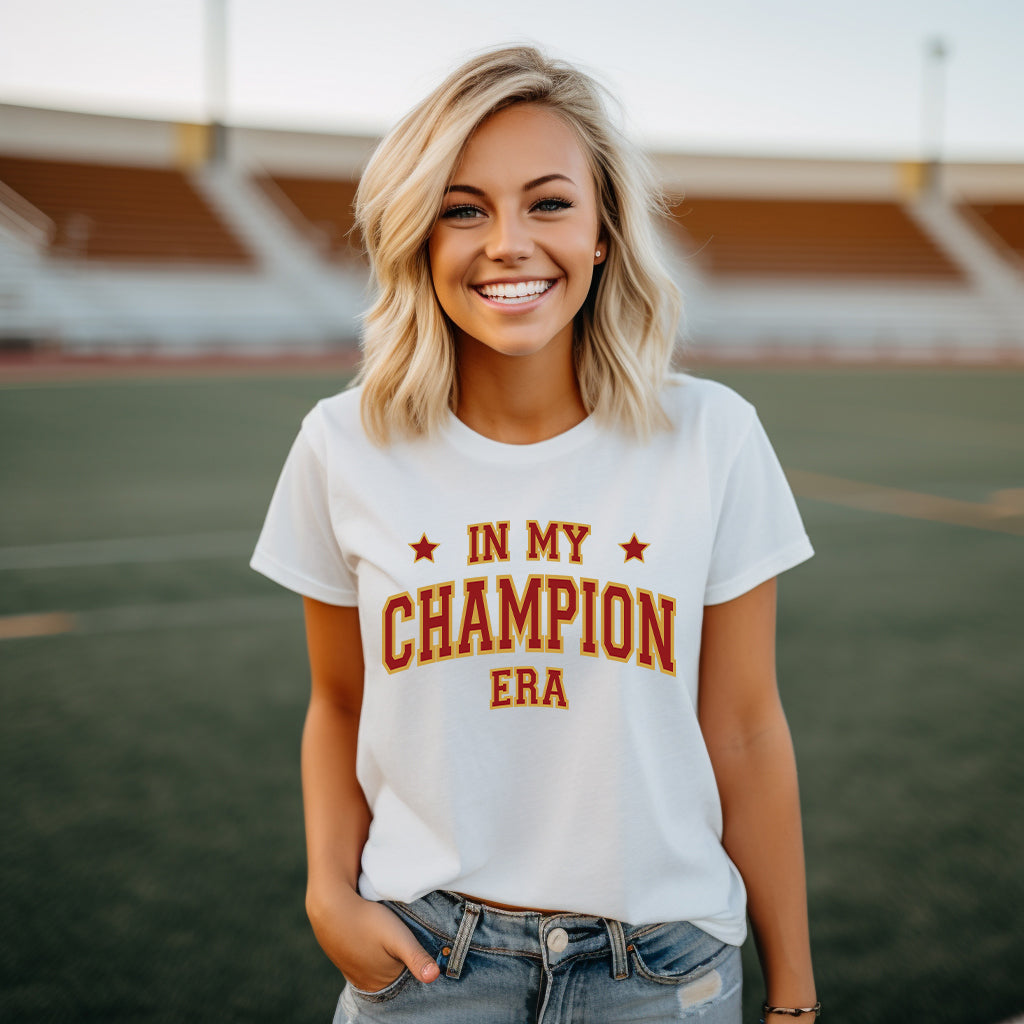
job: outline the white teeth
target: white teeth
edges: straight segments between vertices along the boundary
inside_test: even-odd
[[[478,290],[481,294],[489,299],[508,302],[528,301],[547,291],[552,285],[551,281],[538,280],[534,281],[493,283],[479,286]]]

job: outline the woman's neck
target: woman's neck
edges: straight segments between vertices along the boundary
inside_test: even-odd
[[[457,342],[458,401],[455,413],[460,420],[477,433],[494,440],[510,444],[527,444],[539,442],[561,434],[583,421],[588,415],[581,396],[573,364],[571,346],[524,356],[503,355],[473,340]]]

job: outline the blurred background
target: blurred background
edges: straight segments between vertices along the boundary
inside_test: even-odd
[[[355,366],[368,271],[351,232],[354,187],[379,135],[464,57],[485,46],[525,40],[588,67],[622,103],[624,128],[649,152],[672,205],[663,233],[687,306],[679,364],[732,385],[757,405],[792,483],[819,556],[781,581],[779,668],[801,767],[812,923],[820,991],[832,1021],[1000,1023],[1024,1012],[1024,779],[1021,640],[1024,598],[1024,7],[1014,0],[771,2],[522,3],[494,11],[454,0],[431,4],[248,0],[7,0],[0,4],[0,803],[0,1019],[16,1021],[315,1021],[329,1018],[342,979],[319,951],[306,924],[298,749],[308,683],[299,602],[246,567],[275,479],[302,416],[317,399],[345,387]],[[748,944],[747,1019],[756,1019],[761,979]]]

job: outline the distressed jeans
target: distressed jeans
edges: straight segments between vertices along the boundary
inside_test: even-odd
[[[739,947],[725,944],[688,922],[635,925],[578,914],[543,915],[535,912],[512,912],[474,903],[453,893],[437,891],[409,904],[386,901],[438,962],[441,975],[429,985],[416,980],[407,969],[383,990],[368,993],[346,985],[338,1004],[333,1024],[444,1022],[448,1024],[606,1024],[699,1021],[703,1024],[740,1024],[742,973]]]

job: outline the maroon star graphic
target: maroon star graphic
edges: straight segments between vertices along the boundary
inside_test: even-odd
[[[426,559],[432,562],[434,561],[433,553],[435,548],[439,546],[439,543],[431,543],[424,533],[418,542],[408,544],[415,552],[414,563],[422,559]]]
[[[644,550],[650,544],[640,542],[634,532],[630,541],[620,544],[625,553],[624,562],[634,559],[644,562]]]

